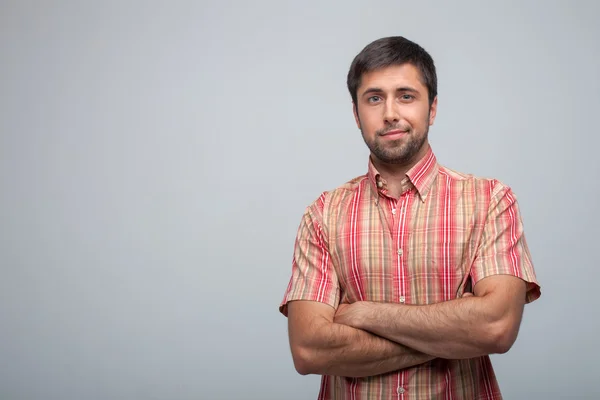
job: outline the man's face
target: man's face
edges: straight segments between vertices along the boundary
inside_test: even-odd
[[[437,105],[437,96],[430,108],[428,98],[428,92],[426,86],[422,83],[418,69],[411,64],[404,64],[384,68],[366,73],[362,77],[360,86],[357,91],[357,102],[354,108],[356,122],[373,157],[382,163],[391,164],[412,165],[425,155],[428,149],[427,140],[429,126],[433,124],[436,115]]]

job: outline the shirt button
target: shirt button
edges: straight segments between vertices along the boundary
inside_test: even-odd
[[[395,215],[396,213],[396,209],[392,209],[392,214]]]
[[[397,392],[399,394],[403,394],[405,393],[405,389],[402,387],[398,387]]]
[[[402,257],[403,251],[400,247],[397,251],[397,253],[400,257],[401,255]]]
[[[381,188],[383,187],[383,183],[382,181],[378,181],[377,184],[378,187]]]
[[[401,304],[402,303],[405,303],[405,296],[400,296],[399,300]]]

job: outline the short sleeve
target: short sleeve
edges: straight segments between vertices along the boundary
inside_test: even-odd
[[[510,188],[496,181],[492,192],[487,216],[473,265],[471,269],[471,277],[474,284],[486,277],[494,275],[512,275],[520,278],[527,283],[526,303],[531,303],[541,296],[540,286],[537,280],[524,232],[523,224],[516,197]]]
[[[339,285],[337,275],[332,264],[327,242],[324,236],[322,225],[323,210],[326,194],[323,194],[312,204],[306,210],[301,220],[295,241],[291,277],[283,299],[278,310],[287,317],[287,305],[290,301],[299,300],[306,300],[322,302],[336,308],[339,303]]]

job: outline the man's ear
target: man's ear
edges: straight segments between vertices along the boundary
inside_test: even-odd
[[[429,125],[431,126],[433,125],[437,114],[438,96],[436,96],[433,101],[430,107],[429,120]]]
[[[361,125],[356,103],[352,102],[353,113],[355,118],[355,122],[356,122],[358,128],[361,129]]]

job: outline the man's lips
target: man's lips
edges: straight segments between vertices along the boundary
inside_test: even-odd
[[[393,130],[385,133],[382,136],[386,138],[387,139],[398,139],[404,136],[408,133],[407,131],[397,130]]]

